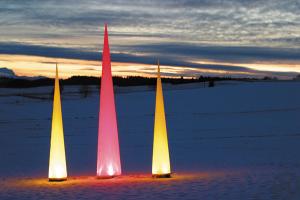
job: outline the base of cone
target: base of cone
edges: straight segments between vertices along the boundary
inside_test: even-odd
[[[66,181],[67,180],[66,176],[65,178],[49,178],[48,181],[51,182],[59,182]]]
[[[103,175],[95,177],[98,179],[111,179],[117,177],[117,175],[108,176],[110,175],[104,176]]]
[[[167,173],[169,174],[152,174],[152,177],[155,178],[171,178],[171,173]]]

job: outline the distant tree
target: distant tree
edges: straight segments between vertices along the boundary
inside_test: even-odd
[[[64,90],[64,84],[60,83],[60,93],[62,94]]]
[[[294,78],[292,79],[294,80],[300,80],[300,74],[299,74]]]
[[[276,77],[272,77],[266,76],[262,79],[265,80],[278,80],[278,78]]]
[[[215,85],[215,84],[214,80],[209,80],[208,85],[208,87],[214,87]]]
[[[271,80],[271,77],[266,76],[262,79],[265,80]]]
[[[79,90],[80,95],[81,93],[82,98],[87,98],[91,93],[90,86],[88,85],[81,85],[80,89]]]

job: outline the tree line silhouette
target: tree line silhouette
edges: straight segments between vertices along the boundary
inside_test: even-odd
[[[24,79],[20,79],[1,77],[0,80],[0,88],[24,88],[46,86],[52,86],[55,79],[49,78],[43,78],[32,80]],[[259,79],[251,78],[243,78],[221,77],[211,77],[201,76],[198,78],[186,78],[182,77],[178,78],[162,78],[162,82],[166,83],[175,84],[180,84],[202,82],[207,82],[209,87],[213,87],[215,81],[233,80],[248,81],[253,81]],[[152,85],[156,85],[156,77],[147,77],[135,76],[121,77],[117,76],[113,77],[113,81],[114,85],[119,86],[133,86]],[[60,79],[60,84],[64,86],[71,85],[100,85],[101,78],[96,77],[80,76],[73,76],[66,79]]]

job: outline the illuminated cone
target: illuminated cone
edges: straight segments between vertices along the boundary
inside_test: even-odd
[[[104,41],[102,57],[102,76],[101,80],[100,103],[99,121],[98,138],[98,144],[97,167],[97,176],[100,178],[110,178],[116,176],[121,175],[121,168],[119,147],[118,136],[117,121],[116,116],[114,95],[113,86],[111,67],[110,54],[109,46],[107,29],[107,25],[105,25]]]
[[[158,62],[158,72],[157,79],[156,98],[155,116],[154,135],[153,150],[152,171],[152,176],[158,178],[165,178],[170,177],[171,172],[170,169],[170,161],[169,154],[168,141],[166,124],[164,107],[164,103],[162,87],[161,79],[160,74],[160,67]]]
[[[54,90],[53,111],[52,118],[51,140],[49,166],[49,173],[48,175],[49,181],[63,181],[67,179],[66,159],[65,154],[64,136],[62,115],[61,106],[60,89],[59,85],[58,70],[57,65],[56,67],[55,87]]]

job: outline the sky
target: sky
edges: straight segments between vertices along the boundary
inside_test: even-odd
[[[108,24],[113,74],[120,76],[136,75],[145,76],[154,76],[156,72],[156,63],[159,58],[163,75],[177,77],[221,76],[242,77],[254,77],[275,76],[282,79],[288,79],[296,76],[300,71],[300,0],[163,0],[134,0],[130,1],[120,0],[103,1],[98,0],[0,0],[0,68],[5,67],[13,70],[17,75],[34,76],[43,76],[54,77],[55,63],[59,63],[61,77],[65,78],[75,75],[100,76],[101,72],[101,56],[103,40],[104,23]]]

